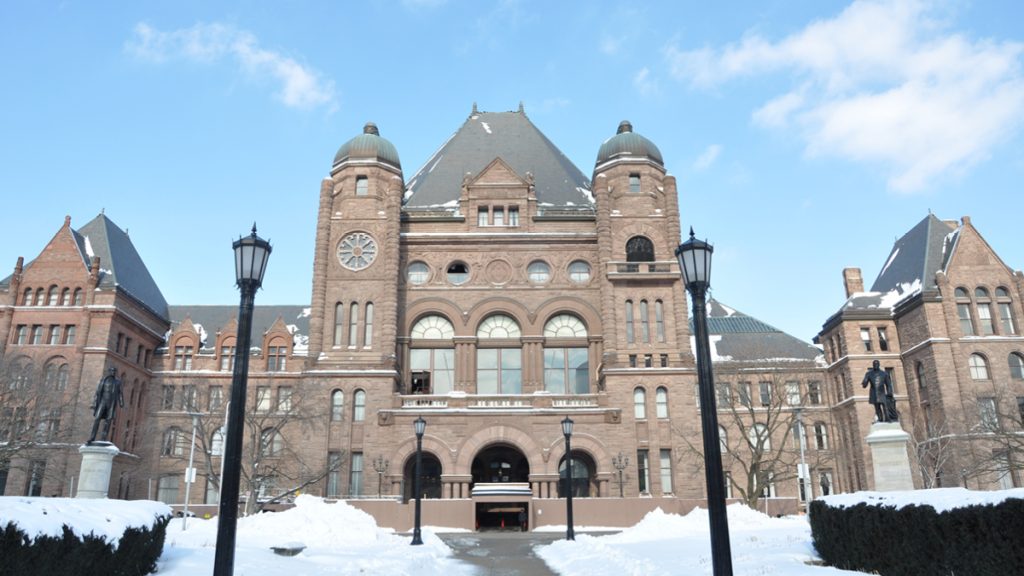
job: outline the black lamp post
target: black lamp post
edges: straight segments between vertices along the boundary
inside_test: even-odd
[[[696,240],[691,227],[689,240],[679,245],[676,251],[683,283],[691,295],[693,302],[693,319],[697,352],[697,367],[707,491],[713,567],[713,576],[733,576],[727,516],[725,504],[725,481],[722,468],[715,393],[712,370],[706,315],[706,295],[709,284],[713,247],[704,241]]]
[[[422,545],[421,532],[421,477],[422,455],[422,439],[425,431],[426,421],[420,416],[414,422],[414,426],[417,443],[414,478],[415,504],[414,529],[411,545]]]
[[[567,416],[561,422],[565,443],[566,487],[566,513],[567,523],[566,540],[575,540],[573,521],[573,506],[572,502],[573,482],[572,467],[571,444],[571,438],[574,422]]]
[[[229,415],[224,443],[223,467],[214,568],[214,576],[229,576],[233,574],[238,508],[240,475],[246,392],[253,310],[255,293],[261,286],[268,259],[272,249],[269,242],[257,237],[255,223],[250,236],[244,237],[233,243],[236,269],[236,283],[241,292],[236,343],[236,351],[233,373]]]

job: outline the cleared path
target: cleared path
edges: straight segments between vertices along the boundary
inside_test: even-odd
[[[534,555],[533,548],[564,538],[564,534],[554,533],[541,533],[494,531],[488,532],[445,534],[437,534],[441,539],[453,549],[456,558],[479,568],[479,576],[551,576],[555,575],[540,558]]]

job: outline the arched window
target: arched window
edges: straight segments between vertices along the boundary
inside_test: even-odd
[[[59,288],[55,285],[51,285],[48,291],[47,300],[47,306],[57,306],[59,303]]]
[[[639,304],[639,309],[641,332],[641,341],[644,343],[650,343],[650,337],[648,308],[648,304],[646,300],[641,300]]]
[[[1018,353],[1011,353],[1008,357],[1008,363],[1011,379],[1020,380],[1024,379],[1024,356]]]
[[[181,431],[178,427],[170,427],[164,432],[161,453],[162,456],[182,456],[185,452],[185,438]]]
[[[486,318],[478,327],[477,336],[480,341],[477,351],[477,394],[521,394],[522,353],[520,348],[489,348],[484,340],[518,338],[522,335],[518,323],[508,315],[496,314]]]
[[[59,363],[58,361],[51,361],[44,367],[44,384],[48,390],[56,387],[58,375]]]
[[[994,334],[994,327],[991,309],[991,302],[987,289],[983,287],[977,287],[975,290],[975,295],[978,317],[982,335],[990,335]]]
[[[668,391],[664,386],[656,388],[656,414],[657,418],[669,418],[668,405]]]
[[[454,336],[454,327],[448,319],[438,315],[432,315],[421,318],[412,328],[410,334],[412,341],[425,340],[448,340],[440,347],[417,347],[415,343],[409,351],[409,363],[412,379],[411,392],[415,394],[447,394],[453,389],[455,368],[454,357],[454,344],[450,341]]]
[[[69,288],[64,288],[61,293],[61,298],[60,302],[61,306],[69,306],[71,302],[71,293]]]
[[[826,423],[818,421],[814,423],[815,445],[818,450],[826,450],[829,448],[827,427]]]
[[[968,336],[974,335],[975,331],[973,321],[971,314],[971,305],[969,296],[967,290],[961,287],[955,288],[955,295],[958,318],[963,335]]]
[[[655,255],[653,243],[647,238],[643,236],[634,236],[627,241],[626,246],[626,256],[627,262],[653,262],[655,259]]]
[[[212,433],[210,446],[211,456],[222,456],[224,447],[224,433],[223,428],[219,428]]]
[[[33,288],[27,288],[24,290],[23,303],[24,306],[32,306],[34,302],[33,297]]]
[[[589,497],[595,467],[592,459],[587,454],[577,451],[573,451],[569,459],[572,472],[572,484],[571,488],[573,497]],[[559,464],[559,480],[558,497],[565,498],[567,493],[568,474],[566,466],[566,459],[564,455]]]
[[[365,418],[365,413],[366,393],[362,390],[356,390],[354,394],[353,409],[353,421],[363,421]]]
[[[752,448],[756,451],[763,453],[767,452],[771,450],[771,442],[767,427],[763,424],[757,422],[753,427],[749,428],[748,439]]]
[[[929,390],[928,385],[924,371],[924,366],[922,362],[917,362],[915,370],[918,382],[920,401],[923,403],[929,401]]]
[[[625,314],[626,336],[628,343],[634,343],[635,339],[634,332],[634,317],[633,304],[632,300],[626,300],[625,305]]]
[[[544,374],[545,390],[554,394],[589,394],[589,355],[586,328],[580,319],[570,314],[561,314],[553,317],[545,324],[543,333],[546,339],[544,350]]]
[[[664,313],[662,300],[656,300],[655,303],[656,333],[657,341],[663,344],[666,340],[664,322]]]
[[[268,457],[278,456],[283,450],[283,438],[279,431],[274,428],[266,428],[261,433],[260,444],[261,456]]]
[[[641,420],[646,419],[646,394],[645,389],[641,387],[635,388],[633,393],[634,405],[634,415],[637,420]]]
[[[343,303],[339,302],[335,304],[334,315],[334,323],[333,346],[343,346],[345,324],[343,319],[344,313],[344,307]]]
[[[65,363],[58,368],[57,381],[56,385],[58,390],[64,390],[67,388],[69,377],[69,365]]]
[[[46,304],[44,289],[40,287],[36,290],[35,301],[35,305],[42,306]]]
[[[729,449],[728,434],[726,430],[723,426],[719,425],[718,428],[720,444],[720,449],[722,454],[728,453]]]
[[[969,367],[971,378],[975,380],[985,380],[989,379],[987,363],[984,357],[979,354],[972,354],[969,359]]]
[[[1004,287],[997,287],[995,293],[997,301],[996,304],[998,311],[1000,332],[1004,335],[1016,335],[1016,328],[1013,318],[1011,301],[1009,291]]]
[[[331,395],[331,421],[342,421],[344,412],[344,395],[341,390],[335,389]]]
[[[284,340],[279,338],[271,341],[267,347],[266,360],[267,364],[265,369],[269,372],[285,371],[287,367],[287,362],[288,346]]]
[[[364,332],[363,347],[372,347],[373,331],[373,318],[374,306],[372,302],[368,302],[365,307],[364,324]]]
[[[349,326],[348,347],[357,347],[357,338],[359,307],[357,303],[353,302],[350,306],[349,321]]]
[[[83,293],[81,288],[75,288],[73,295],[72,304],[75,306],[79,306],[83,305]]]

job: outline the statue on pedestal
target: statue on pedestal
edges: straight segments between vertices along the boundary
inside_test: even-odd
[[[90,437],[86,444],[92,444],[97,438],[97,434],[101,420],[105,421],[100,441],[108,441],[110,426],[116,414],[117,407],[124,405],[121,380],[116,377],[116,367],[111,367],[108,374],[101,379],[97,387],[92,405],[89,407],[93,410],[94,420]]]
[[[893,384],[889,374],[880,368],[880,362],[876,359],[862,381],[862,388],[870,385],[869,402],[874,406],[876,415],[876,422],[897,422],[899,418],[894,398]]]

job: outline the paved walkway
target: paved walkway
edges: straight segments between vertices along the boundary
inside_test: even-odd
[[[498,531],[487,531],[471,533],[437,534],[441,539],[453,549],[456,558],[479,568],[478,575],[483,576],[556,576],[543,561],[533,553],[533,548],[564,538],[564,534]]]

